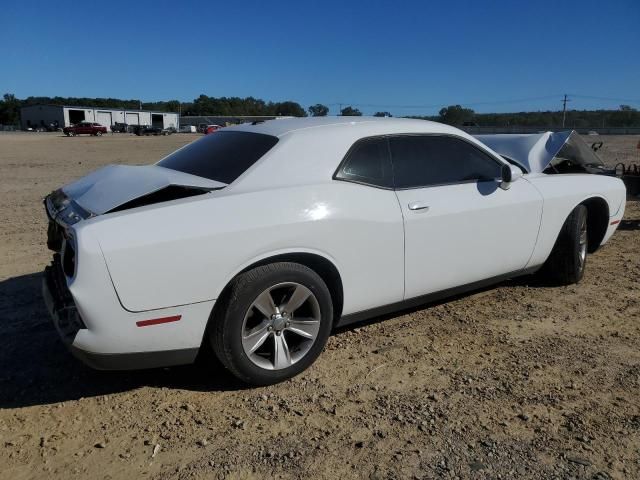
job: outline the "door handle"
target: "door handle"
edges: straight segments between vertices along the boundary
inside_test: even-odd
[[[424,212],[428,211],[429,207],[426,203],[419,201],[413,201],[408,204],[408,206],[409,210],[416,211],[420,211]]]

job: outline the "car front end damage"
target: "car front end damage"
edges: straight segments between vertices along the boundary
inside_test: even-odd
[[[105,370],[138,369],[192,363],[197,355],[206,323],[214,302],[208,302],[140,312],[127,311],[121,304],[110,277],[100,245],[91,232],[91,222],[102,218],[84,209],[60,189],[47,196],[44,202],[48,221],[47,246],[54,252],[51,264],[45,268],[42,286],[43,298],[58,335],[74,356],[93,368]]]

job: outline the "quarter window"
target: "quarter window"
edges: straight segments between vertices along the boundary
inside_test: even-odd
[[[373,138],[362,140],[356,143],[349,153],[339,171],[336,175],[336,178],[388,188],[392,187],[391,174],[391,168],[387,142],[386,138]]]
[[[389,138],[395,188],[412,188],[472,181],[486,181],[501,178],[501,164],[474,146],[460,139],[446,136],[412,136],[408,135]]]

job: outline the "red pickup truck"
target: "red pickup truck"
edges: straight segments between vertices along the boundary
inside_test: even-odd
[[[107,133],[107,128],[104,126],[97,123],[86,122],[82,122],[72,126],[63,128],[63,133],[68,136],[73,136],[81,134],[87,134],[91,135],[100,136],[105,133]]]

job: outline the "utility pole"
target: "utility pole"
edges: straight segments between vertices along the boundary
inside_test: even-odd
[[[564,94],[564,98],[562,102],[563,104],[563,114],[562,125],[563,129],[565,127],[566,113],[566,105],[568,101],[571,101],[567,98],[567,94]]]

